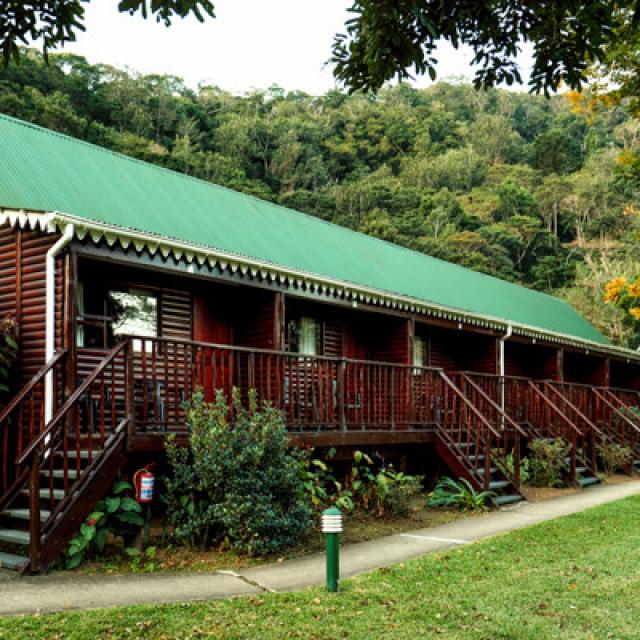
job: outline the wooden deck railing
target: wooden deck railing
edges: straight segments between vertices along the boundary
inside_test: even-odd
[[[133,365],[135,416],[138,427],[144,431],[173,431],[185,429],[184,402],[199,388],[210,402],[219,390],[230,400],[233,388],[238,389],[244,401],[249,389],[255,389],[259,403],[268,401],[283,412],[289,430],[404,430],[429,426],[438,421],[440,414],[439,369],[352,359],[312,356],[279,351],[255,349],[166,338],[136,338]]]

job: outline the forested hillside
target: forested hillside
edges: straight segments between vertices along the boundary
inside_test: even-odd
[[[236,96],[209,85],[191,91],[178,78],[159,75],[144,76],[106,66],[88,64],[83,58],[64,54],[52,56],[48,67],[39,53],[29,51],[19,65],[0,70],[0,111],[172,169],[225,185],[421,251],[539,289],[565,296],[611,338],[624,344],[628,337],[618,309],[602,304],[604,284],[615,275],[640,273],[640,250],[635,246],[640,225],[639,179],[634,159],[640,147],[640,123],[629,116],[624,106],[597,107],[575,96],[543,97],[497,90],[479,92],[463,82],[442,82],[421,91],[402,85],[373,96],[333,91],[319,97],[276,89]]]

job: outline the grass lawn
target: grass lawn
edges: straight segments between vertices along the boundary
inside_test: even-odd
[[[0,621],[0,638],[15,640],[22,638],[147,638],[258,638],[262,639],[309,638],[333,640],[340,638],[363,639],[408,638],[540,639],[549,638],[637,639],[640,634],[640,497],[636,497],[444,553],[435,554],[343,582],[343,591],[337,595],[326,594],[320,588],[293,594],[271,594],[218,602],[71,613]]]

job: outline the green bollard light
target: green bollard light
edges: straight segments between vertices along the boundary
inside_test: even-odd
[[[338,508],[333,507],[325,510],[322,515],[322,531],[325,535],[326,547],[326,580],[328,592],[334,593],[338,591],[339,585],[339,535],[342,530],[342,515]]]

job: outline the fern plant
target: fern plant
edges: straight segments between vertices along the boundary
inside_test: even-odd
[[[466,478],[461,478],[455,480],[449,477],[445,477],[440,480],[429,496],[427,503],[427,507],[452,508],[456,508],[462,511],[480,511],[488,509],[488,505],[495,495],[493,491],[477,491]]]

